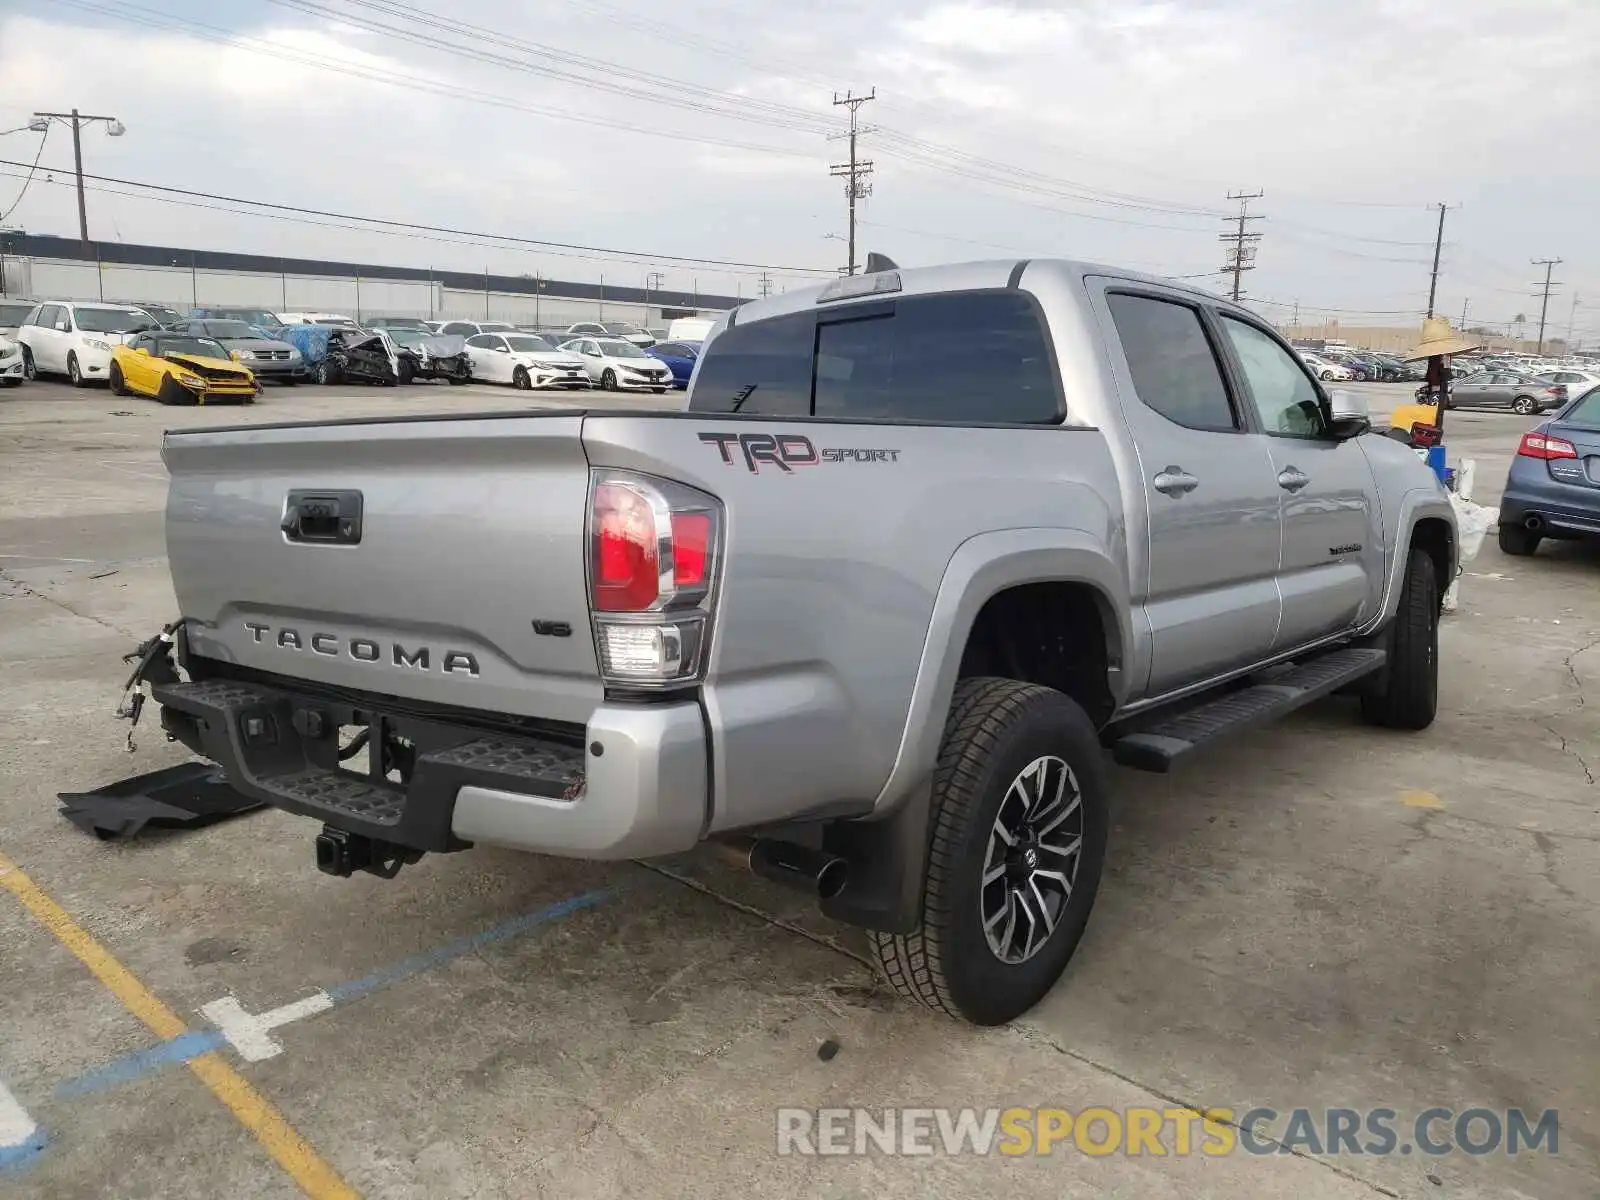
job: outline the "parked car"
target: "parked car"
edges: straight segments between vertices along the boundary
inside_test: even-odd
[[[1113,816],[1104,745],[1124,767],[1166,772],[1205,745],[1325,697],[1353,692],[1365,721],[1403,731],[1427,728],[1437,713],[1440,599],[1458,564],[1451,497],[1413,452],[1377,437],[1349,399],[1329,395],[1258,315],[1203,292],[1098,265],[1009,260],[859,275],[753,302],[706,347],[686,413],[559,413],[369,422],[354,426],[169,432],[167,546],[181,623],[173,633],[183,671],[149,658],[162,728],[250,797],[316,822],[316,864],[329,875],[392,874],[421,855],[485,843],[574,858],[612,860],[679,854],[713,838],[755,871],[806,892],[833,918],[858,924],[892,989],[937,1011],[988,1026],[1018,1018],[1054,986],[1086,931]],[[340,727],[362,725],[376,765],[367,775],[340,770]],[[494,579],[493,589],[439,586],[440,558],[420,548],[444,547],[450,580]]]
[[[672,341],[705,341],[716,324],[717,318],[675,318],[668,326],[667,337],[663,340]]]
[[[189,315],[193,318],[210,318],[242,321],[259,330],[268,337],[277,337],[286,324],[276,313],[269,310],[240,307],[206,307],[192,309]]]
[[[1316,376],[1323,381],[1351,381],[1354,377],[1354,373],[1351,369],[1329,359],[1323,358],[1319,355],[1301,351],[1300,357]]]
[[[214,338],[157,329],[135,335],[128,343],[116,345],[111,351],[108,378],[112,394],[145,396],[169,405],[196,405],[226,401],[252,404],[261,389],[251,370],[231,358],[230,351]]]
[[[0,335],[14,340],[21,326],[29,315],[38,307],[37,302],[29,300],[0,299]]]
[[[659,394],[665,392],[672,382],[672,371],[666,364],[650,357],[645,351],[633,343],[619,338],[576,338],[563,343],[559,348],[575,355],[583,362],[590,382],[605,390],[648,390]]]
[[[141,310],[149,314],[160,327],[171,328],[185,316],[180,311],[168,305],[139,301],[119,300],[114,303]]]
[[[1533,378],[1540,383],[1561,385],[1566,388],[1569,397],[1576,397],[1600,383],[1600,373],[1569,368],[1564,368],[1536,374]]]
[[[306,324],[322,325],[352,329],[360,329],[359,323],[348,315],[318,312],[285,312],[276,314],[285,325]]]
[[[485,382],[506,383],[521,389],[557,389],[588,390],[591,385],[585,362],[580,356],[559,349],[547,339],[534,333],[480,333],[468,338],[466,344],[474,375]]]
[[[689,380],[704,343],[696,341],[660,342],[647,349],[647,354],[664,362],[672,372],[672,387],[680,389],[687,388]]]
[[[630,322],[580,322],[569,326],[565,332],[568,337],[583,336],[618,338],[628,341],[642,348],[652,345],[656,339],[641,326]]]
[[[1567,401],[1568,395],[1565,385],[1544,383],[1529,376],[1504,372],[1485,371],[1451,383],[1446,409],[1467,408],[1504,408],[1523,415],[1539,413],[1559,406]],[[1417,390],[1418,400],[1422,399],[1426,392],[1426,386]]]
[[[1517,556],[1533,554],[1543,539],[1600,539],[1600,388],[1592,388],[1567,403],[1548,420],[1523,435],[1510,468],[1500,504],[1498,539],[1502,552]]]
[[[411,317],[369,317],[364,320],[364,327],[372,330],[381,329],[394,330],[398,329],[418,331],[428,333],[435,331],[427,320]]]
[[[438,333],[468,338],[483,333],[510,333],[518,331],[515,326],[507,322],[451,320],[440,325]]]
[[[0,385],[8,388],[17,386],[25,381],[21,344],[0,334]]]
[[[394,344],[400,383],[407,384],[417,379],[443,379],[455,387],[471,382],[474,374],[464,339],[457,335],[444,335],[406,326],[391,326],[374,330],[378,335]]]
[[[258,379],[292,385],[309,377],[309,370],[300,351],[288,342],[263,337],[256,328],[241,320],[214,318],[187,318],[178,320],[170,327],[173,331],[212,338],[222,344],[236,360],[249,367]]]
[[[25,376],[31,380],[39,374],[65,374],[75,387],[108,378],[111,350],[128,336],[157,326],[152,316],[139,309],[99,303],[51,302],[41,304],[25,318],[16,340],[22,344]]]
[[[399,386],[402,373],[400,354],[395,346],[378,333],[340,327],[330,327],[325,352],[314,368],[317,383],[361,382],[384,386]]]

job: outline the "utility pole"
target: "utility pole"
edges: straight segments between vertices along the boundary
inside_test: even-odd
[[[664,283],[664,274],[658,271],[648,272],[645,278],[645,294],[644,298],[645,322],[649,321],[650,293],[653,287],[658,293],[662,288]]]
[[[108,136],[119,137],[127,131],[121,120],[111,116],[81,114],[76,108],[68,112],[34,112],[31,128],[47,128],[48,121],[55,120],[71,126],[73,139],[78,210],[80,221],[80,239],[82,251],[87,255],[89,243],[81,143],[81,131],[83,126],[97,122],[106,122]]]
[[[1467,315],[1470,299],[1464,299],[1462,309],[1460,323],[1458,327],[1460,331],[1465,332],[1466,328]]]
[[[1574,293],[1569,313],[1569,320],[1566,333],[1565,343],[1566,353],[1571,354],[1572,348],[1576,311],[1582,301],[1578,293]]]
[[[772,281],[768,273],[763,271],[759,279],[759,294],[763,299],[771,295]]]
[[[865,103],[875,99],[875,86],[868,94],[858,97],[848,91],[842,99],[836,92],[832,104],[849,108],[850,127],[847,134],[835,135],[831,140],[848,136],[849,160],[847,164],[836,164],[830,167],[830,175],[845,178],[848,210],[848,260],[845,274],[852,275],[856,272],[856,202],[872,194],[872,186],[866,181],[875,167],[871,160],[859,160],[857,154],[858,134],[865,131],[858,128],[858,109]]]
[[[1232,244],[1228,251],[1223,271],[1232,273],[1233,279],[1231,297],[1237,303],[1241,298],[1241,277],[1243,272],[1253,269],[1257,243],[1263,234],[1246,232],[1246,222],[1261,220],[1262,216],[1248,214],[1248,205],[1251,200],[1261,198],[1264,193],[1257,191],[1252,193],[1243,192],[1237,193],[1229,192],[1226,198],[1239,202],[1240,208],[1237,218],[1224,218],[1230,223],[1237,222],[1237,230],[1219,235],[1219,240]]]
[[[1441,202],[1435,206],[1439,211],[1433,259],[1430,277],[1430,285],[1426,317],[1430,318],[1434,316],[1437,280],[1439,272],[1442,247],[1442,239],[1445,216],[1448,206]]]
[[[1542,287],[1542,299],[1539,326],[1537,353],[1542,354],[1544,346],[1544,337],[1549,299],[1552,289],[1560,284],[1553,282],[1551,277],[1554,266],[1564,261],[1559,258],[1529,260],[1535,266],[1543,265],[1547,269],[1542,285],[1536,282],[1535,286]]]

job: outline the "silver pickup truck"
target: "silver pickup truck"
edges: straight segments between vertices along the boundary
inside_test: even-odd
[[[1339,691],[1373,724],[1421,730],[1435,717],[1439,599],[1457,569],[1456,526],[1446,492],[1412,451],[1368,432],[1365,414],[1324,392],[1278,335],[1250,311],[1164,279],[1061,261],[1003,261],[911,270],[883,269],[743,305],[713,332],[682,412],[548,411],[213,428],[167,434],[167,540],[178,600],[177,665],[146,673],[169,735],[222,766],[237,790],[323,823],[315,848],[323,871],[392,873],[422,855],[484,843],[593,860],[669,855],[716,841],[761,875],[809,889],[829,916],[866,928],[891,985],[910,998],[979,1024],[1013,1019],[1052,987],[1083,934],[1102,869],[1109,820],[1107,760],[1159,772],[1199,746]]]

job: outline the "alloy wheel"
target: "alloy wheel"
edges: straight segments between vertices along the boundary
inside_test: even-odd
[[[989,949],[1003,962],[1016,965],[1033,957],[1048,941],[1068,904],[1081,862],[1084,831],[1082,796],[1076,776],[1064,760],[1053,755],[1038,757],[1015,777],[1002,799],[988,840],[979,892],[980,914]]]

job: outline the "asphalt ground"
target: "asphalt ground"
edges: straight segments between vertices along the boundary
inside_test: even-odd
[[[6,666],[0,769],[0,1194],[21,1197],[554,1196],[813,1197],[1593,1197],[1600,1193],[1600,719],[1599,551],[1547,543],[1533,559],[1505,559],[1488,538],[1442,631],[1441,717],[1425,734],[1389,734],[1362,727],[1347,700],[1332,699],[1159,777],[1119,771],[1110,857],[1095,915],[1067,976],[1039,1008],[1009,1029],[975,1031],[896,1002],[872,977],[856,933],[822,920],[804,900],[696,854],[666,864],[601,866],[484,850],[427,858],[392,881],[326,878],[313,869],[313,823],[269,810],[196,831],[98,843],[59,817],[55,797],[183,760],[149,718],[131,755],[112,713],[127,669],[120,656],[175,614],[163,554],[159,432],[167,426],[567,403],[491,387],[270,389],[256,406],[185,411],[42,383],[0,394],[0,661]],[[1107,1123],[1065,1137],[1050,1155],[780,1155],[776,1110],[843,1106],[1104,1108],[1131,1126],[1135,1110],[1219,1109],[1214,1150],[1249,1109],[1273,1108],[1260,1153],[1181,1150],[1174,1116],[1155,1151],[1098,1153]],[[1557,1151],[1428,1154],[1412,1133],[1431,1109],[1558,1112]],[[1451,456],[1477,459],[1476,500],[1492,505],[1526,418],[1455,412],[1448,423]],[[1292,1110],[1396,1111],[1393,1153],[1323,1153],[1288,1127]],[[1364,386],[1379,417],[1410,388]],[[1435,1145],[1456,1139],[1448,1117],[1430,1125]],[[1481,1115],[1466,1140],[1482,1146],[1490,1129]]]

